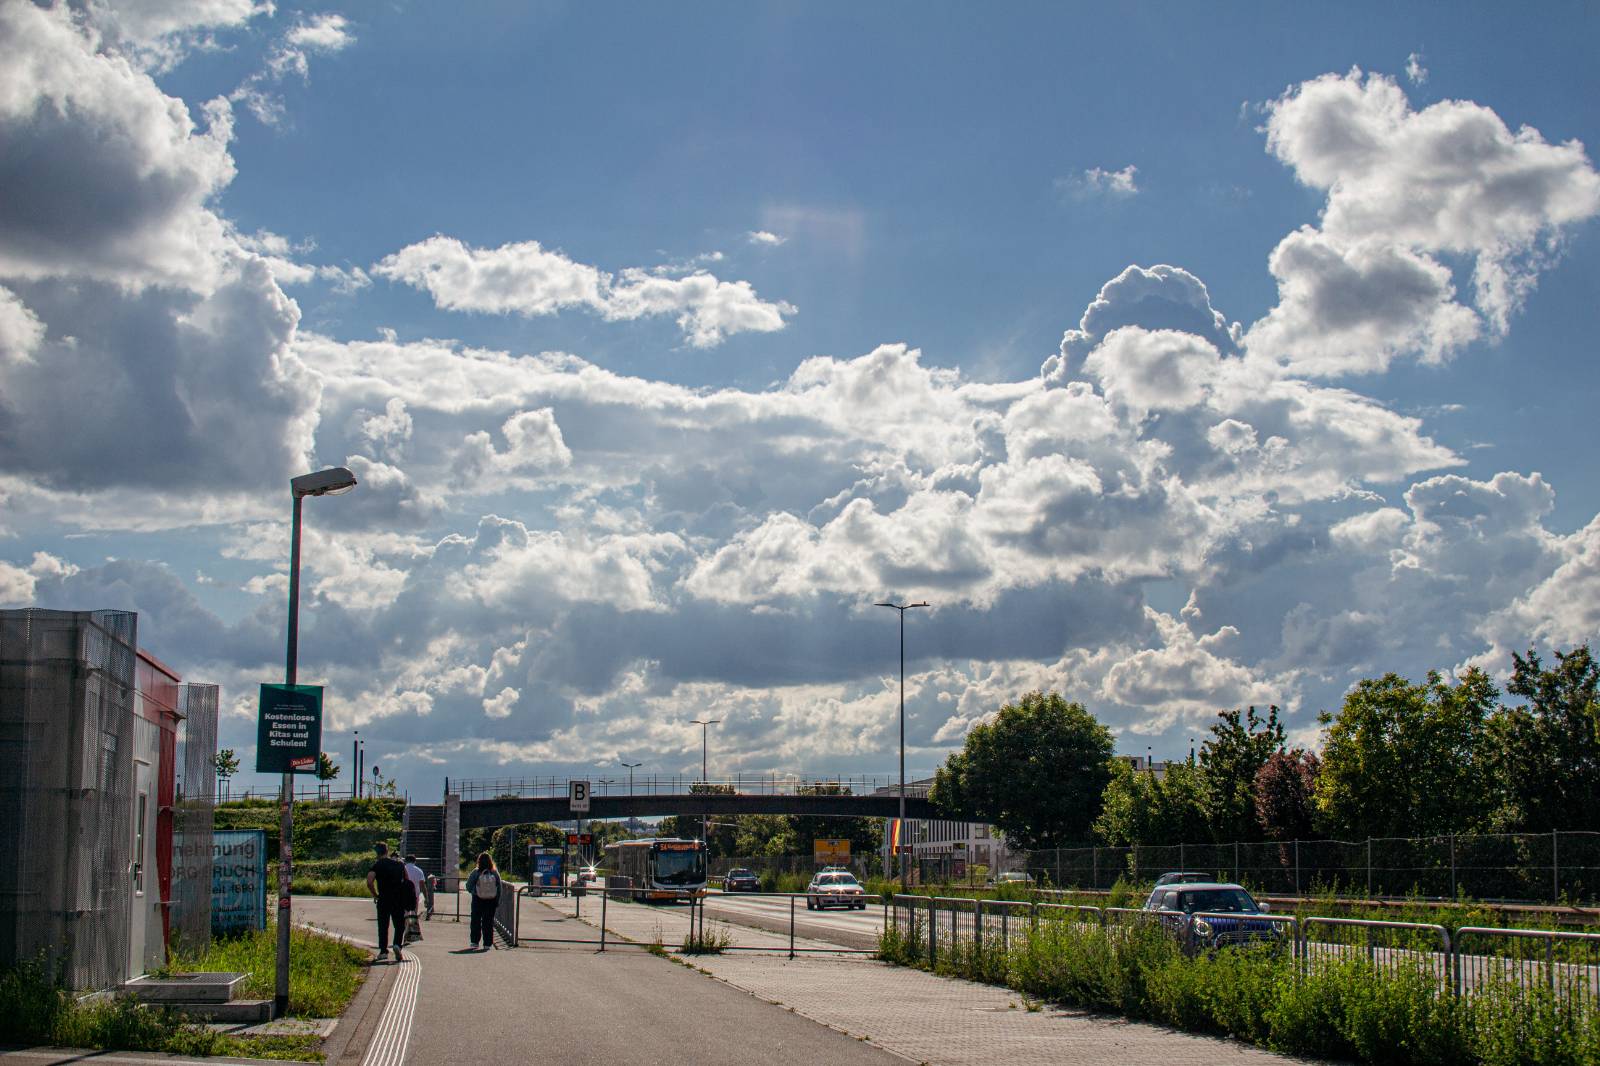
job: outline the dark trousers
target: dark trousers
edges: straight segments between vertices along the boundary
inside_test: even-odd
[[[394,946],[398,948],[404,943],[404,933],[406,910],[405,901],[398,899],[391,899],[381,896],[377,900],[378,930],[378,948],[380,955],[389,948],[389,931],[392,922],[394,933]]]
[[[485,947],[492,947],[494,939],[494,920],[499,898],[485,899],[473,896],[471,902],[471,909],[469,935],[472,946],[477,947],[480,943]]]

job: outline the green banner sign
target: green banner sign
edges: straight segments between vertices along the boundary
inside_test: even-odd
[[[262,773],[315,773],[321,749],[322,686],[262,684],[260,690],[256,771]]]

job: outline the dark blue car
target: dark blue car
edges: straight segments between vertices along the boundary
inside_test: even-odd
[[[1161,912],[1164,926],[1183,939],[1190,950],[1214,949],[1226,946],[1256,944],[1277,946],[1284,938],[1283,923],[1262,917],[1266,912],[1243,887],[1236,884],[1212,883],[1175,884],[1158,888],[1147,901],[1145,910]]]

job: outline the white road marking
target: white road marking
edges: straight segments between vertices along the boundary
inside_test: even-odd
[[[391,994],[372,1041],[362,1062],[362,1066],[403,1066],[409,1042],[420,980],[421,966],[413,953],[400,963],[401,973]]]

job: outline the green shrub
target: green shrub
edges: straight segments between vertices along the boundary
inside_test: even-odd
[[[1481,984],[1472,996],[1457,997],[1444,987],[1429,958],[1419,955],[1411,966],[1401,954],[1378,968],[1363,954],[1317,956],[1306,969],[1286,949],[1265,945],[1186,955],[1176,940],[1153,923],[1105,927],[1068,915],[1043,917],[1027,929],[1015,925],[1009,951],[997,944],[949,943],[946,911],[933,967],[937,972],[1008,986],[1028,998],[1112,1011],[1193,1031],[1224,1034],[1283,1052],[1397,1066],[1512,1066],[1593,1066],[1600,1061],[1600,1012],[1584,1005],[1582,997],[1558,998],[1547,989]],[[927,915],[902,913],[900,925],[886,928],[880,939],[879,958],[928,970]]]

